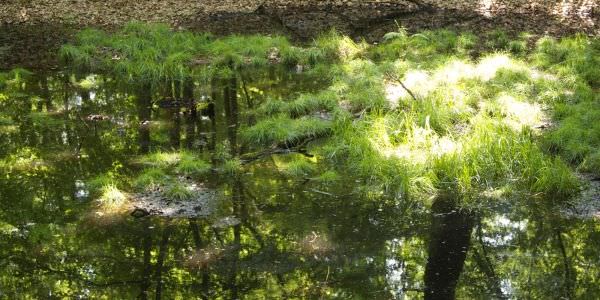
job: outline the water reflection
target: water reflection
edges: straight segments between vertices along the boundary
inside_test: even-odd
[[[178,96],[151,95],[149,87],[123,91],[107,78],[96,76],[91,91],[74,86],[68,74],[40,74],[30,77],[22,90],[6,91],[10,99],[0,103],[0,117],[11,121],[0,125],[0,206],[0,298],[155,298],[248,299],[285,298],[418,299],[491,298],[570,298],[593,299],[600,295],[598,278],[600,231],[597,221],[565,219],[541,208],[519,206],[474,214],[456,209],[449,199],[437,199],[430,210],[417,203],[387,199],[363,199],[347,191],[355,180],[346,177],[329,184],[294,181],[280,174],[273,159],[257,160],[249,172],[228,178],[211,178],[224,197],[217,215],[206,218],[131,217],[130,211],[111,213],[97,209],[88,181],[100,174],[111,173],[126,181],[141,168],[131,162],[137,155],[161,149],[185,148],[204,153],[216,151],[217,145],[224,145],[230,156],[241,156],[246,150],[238,144],[238,128],[253,123],[252,107],[270,97],[285,97],[295,92],[314,89],[314,79],[301,74],[273,73],[268,76],[243,77],[186,86]],[[250,91],[263,90],[262,96]]]
[[[470,246],[473,223],[473,215],[459,210],[455,205],[452,198],[442,196],[434,201],[432,208],[432,220],[428,250],[428,260],[425,271],[425,299],[455,299],[456,287]]]

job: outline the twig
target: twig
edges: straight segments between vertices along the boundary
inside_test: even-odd
[[[401,79],[394,75],[388,74],[389,77],[394,81],[400,84],[403,89],[416,101],[418,101],[418,100],[414,93],[405,85]]]
[[[307,189],[310,191],[320,194],[333,197],[336,197],[336,195],[334,195],[334,194],[322,191],[311,188],[312,189]]]

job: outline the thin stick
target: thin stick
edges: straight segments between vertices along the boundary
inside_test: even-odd
[[[418,99],[412,91],[405,85],[401,79],[394,75],[390,74],[387,75],[394,81],[400,84],[403,89],[416,101],[418,101]]]

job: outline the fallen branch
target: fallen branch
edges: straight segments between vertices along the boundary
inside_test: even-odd
[[[326,192],[311,188],[307,190],[309,190],[309,191],[320,194],[332,197],[336,197],[337,196],[331,193]]]
[[[396,82],[400,84],[403,89],[416,101],[418,101],[418,99],[415,95],[403,82],[400,78],[394,75],[388,74],[388,76],[391,80]]]

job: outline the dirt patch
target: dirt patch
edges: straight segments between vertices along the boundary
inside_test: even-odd
[[[573,201],[574,205],[568,209],[566,209],[564,213],[569,217],[584,218],[595,218],[600,219],[600,179],[591,175],[580,174],[579,176],[584,185],[583,189],[579,197]]]
[[[174,199],[167,196],[164,191],[164,187],[155,187],[144,192],[131,195],[131,214],[135,217],[144,217],[148,215],[153,215],[176,218],[207,217],[214,213],[217,202],[217,192],[202,185],[185,179],[180,179],[182,185],[189,191],[190,195],[187,199]]]
[[[218,34],[243,33],[281,33],[299,40],[310,40],[321,32],[333,28],[355,37],[365,38],[369,41],[377,41],[387,32],[395,30],[398,23],[412,31],[445,27],[482,33],[491,28],[503,28],[509,31],[524,31],[562,35],[576,32],[599,33],[600,3],[590,0],[555,1],[545,0],[524,1],[508,0],[482,1],[450,0],[409,0],[387,1],[336,0],[332,1],[302,0],[272,0],[268,1],[246,0],[241,1],[225,0],[190,1],[172,0],[127,1],[119,0],[100,1],[84,0],[53,0],[35,1],[3,0],[0,12],[0,69],[7,69],[18,65],[27,67],[56,66],[55,53],[59,46],[71,37],[75,31],[84,27],[97,27],[111,30],[132,20],[167,23],[175,28],[212,32]]]

